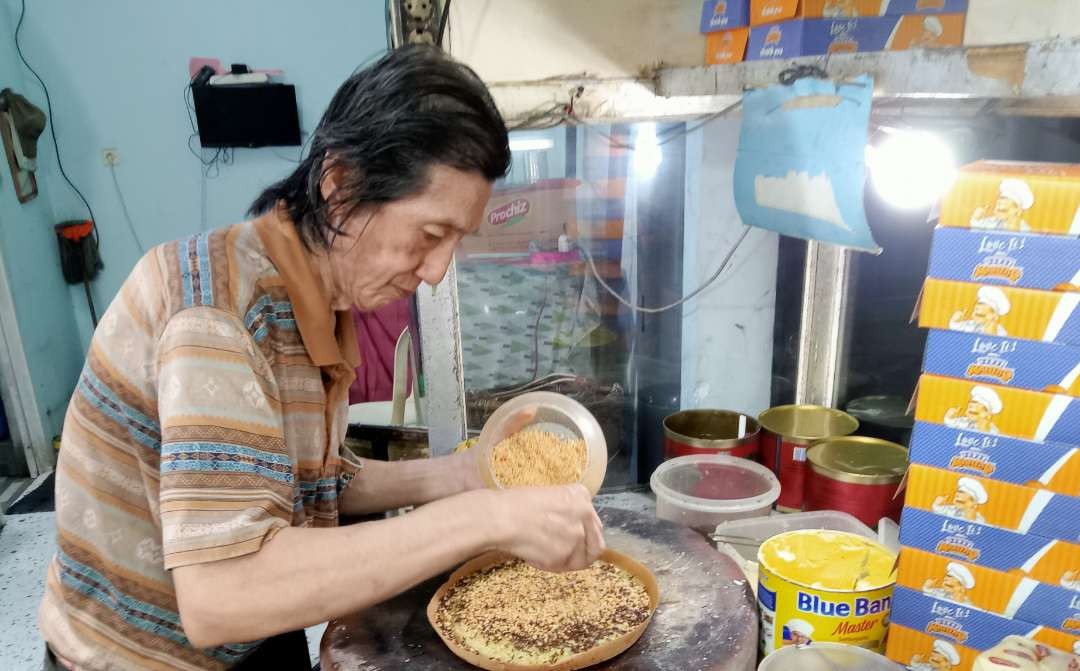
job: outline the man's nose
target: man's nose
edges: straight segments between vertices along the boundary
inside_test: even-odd
[[[424,259],[416,274],[424,282],[433,286],[442,281],[453,258],[454,246],[450,244],[442,244],[427,254]]]

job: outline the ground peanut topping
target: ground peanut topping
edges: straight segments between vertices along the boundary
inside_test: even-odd
[[[518,432],[498,443],[491,453],[491,467],[496,480],[502,487],[548,486],[580,483],[586,464],[586,445],[584,440],[567,438],[548,432],[533,429]]]
[[[436,617],[440,629],[461,645],[490,659],[509,663],[533,665],[557,663],[575,654],[589,650],[628,633],[647,619],[650,613],[650,598],[643,584],[628,572],[608,562],[598,561],[585,570],[559,574],[540,571],[519,560],[509,560],[486,568],[463,579],[447,592],[440,602]]]

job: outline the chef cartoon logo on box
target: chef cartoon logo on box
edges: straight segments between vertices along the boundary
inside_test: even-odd
[[[953,671],[958,668],[961,662],[960,653],[952,643],[939,639],[934,639],[930,647],[926,652],[913,655],[909,661],[908,668],[912,671]]]
[[[971,228],[980,229],[1002,230],[1028,233],[1031,229],[1025,218],[1025,213],[1035,205],[1035,194],[1025,180],[1017,178],[1005,178],[1000,182],[997,199],[992,205],[980,206],[976,208],[971,217],[970,224]]]
[[[958,474],[953,472],[916,464],[910,467],[907,504],[925,510],[962,522],[990,525],[1005,529],[1017,530],[1023,524],[1032,502],[1039,490],[1012,484]],[[1036,523],[1041,522],[1042,516],[1037,516]]]
[[[889,632],[888,653],[889,658],[902,664],[913,671],[959,671],[963,669],[969,669],[979,653],[956,643],[929,636],[922,632],[895,623]]]
[[[949,322],[949,329],[960,332],[999,336],[1008,336],[1008,332],[1003,325],[1003,320],[1011,310],[1011,302],[1004,292],[1000,288],[989,286],[983,286],[978,289],[976,301],[969,310],[958,310],[954,312]]]
[[[979,523],[986,523],[986,519],[980,511],[981,507],[988,503],[989,498],[985,488],[977,479],[962,477],[957,482],[955,490],[949,495],[941,495],[935,498],[931,508],[933,512],[955,519]]]
[[[968,605],[972,603],[970,592],[976,585],[976,580],[970,569],[957,562],[947,562],[944,574],[939,579],[927,578],[922,587],[922,592],[928,596],[945,600],[960,604]]]
[[[978,431],[983,433],[996,434],[1001,433],[994,421],[995,417],[1001,413],[1004,408],[1001,398],[993,389],[987,386],[977,385],[971,388],[968,401],[963,406],[951,407],[945,412],[942,422],[946,427],[963,430]]]

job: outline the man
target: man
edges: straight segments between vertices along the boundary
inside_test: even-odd
[[[1024,180],[1013,178],[1006,178],[999,184],[999,195],[992,209],[981,207],[977,208],[972,216],[970,224],[972,228],[1000,230],[1018,232],[1030,232],[1030,227],[1024,219],[1024,213],[1032,208],[1034,204],[1034,193]]]
[[[971,388],[968,403],[961,413],[960,408],[949,408],[943,418],[943,423],[950,428],[996,434],[1001,433],[993,420],[1003,409],[1003,403],[997,393],[989,387],[977,385]]]
[[[971,522],[985,523],[985,518],[979,511],[979,507],[986,504],[988,500],[988,495],[982,484],[971,478],[964,477],[959,479],[956,490],[950,501],[945,495],[937,497],[932,506],[933,512],[953,518]]]
[[[290,176],[268,188],[253,204],[255,220],[160,246],[141,259],[101,321],[66,418],[56,478],[58,541],[38,619],[50,649],[45,666],[91,671],[107,669],[309,668],[302,628],[369,607],[489,549],[502,549],[545,570],[584,569],[605,549],[599,521],[583,486],[492,491],[481,489],[474,450],[438,459],[390,463],[353,460],[341,453],[349,391],[358,359],[350,309],[374,310],[441,280],[461,238],[477,229],[494,180],[505,174],[510,158],[506,129],[488,92],[475,73],[428,46],[396,50],[348,79],[338,90],[312,136],[310,153]],[[337,529],[338,514],[355,515],[418,505],[410,514]]]
[[[929,596],[963,604],[970,604],[971,600],[967,593],[974,588],[976,581],[970,570],[966,567],[955,562],[949,562],[946,567],[946,574],[939,580],[927,579],[923,587],[923,593]]]
[[[787,622],[784,627],[784,645],[798,646],[811,644],[814,631],[814,627],[807,622],[801,619],[792,619]]]
[[[1009,336],[1001,321],[1011,310],[1011,303],[1006,295],[1000,288],[991,286],[981,286],[977,292],[977,300],[969,316],[963,311],[956,311],[950,319],[949,326],[951,330],[964,332],[1003,337]]]
[[[961,660],[959,653],[951,643],[941,640],[934,640],[931,653],[927,657],[921,654],[913,656],[908,667],[913,671],[952,671],[959,666]]]

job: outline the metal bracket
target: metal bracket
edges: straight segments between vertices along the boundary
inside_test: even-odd
[[[846,352],[850,336],[849,304],[848,300],[851,287],[851,251],[842,247],[812,241],[807,243],[796,382],[796,403],[834,407],[838,401],[846,375]]]
[[[456,274],[456,261],[452,261],[443,280],[435,287],[421,286],[416,295],[419,320],[423,378],[423,416],[429,429],[429,440],[432,456],[448,454],[466,437],[466,414],[463,357],[461,346],[460,315]]]

